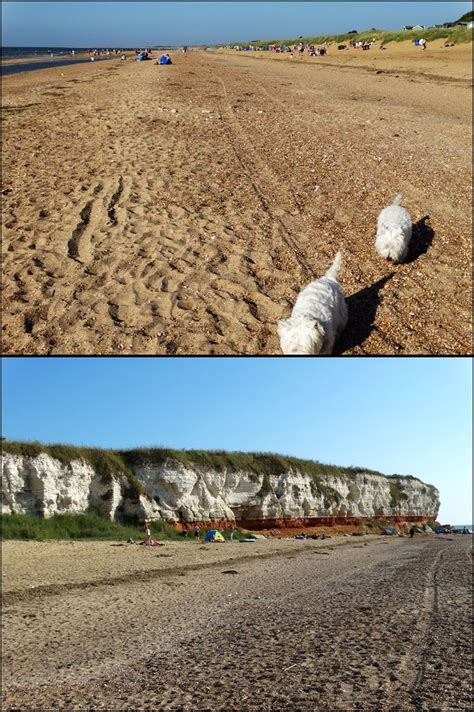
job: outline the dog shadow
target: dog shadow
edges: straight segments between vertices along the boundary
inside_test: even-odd
[[[333,352],[336,355],[341,355],[350,350],[362,344],[369,336],[373,330],[377,309],[380,303],[380,292],[386,284],[395,274],[395,271],[379,280],[371,286],[363,288],[346,299],[348,310],[348,324],[346,328],[335,345]]]
[[[426,222],[430,220],[428,215],[420,219],[415,223],[413,224],[412,237],[410,242],[407,256],[404,262],[409,263],[413,262],[428,251],[434,239],[434,229]]]

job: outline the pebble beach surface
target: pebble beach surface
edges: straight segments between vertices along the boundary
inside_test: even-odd
[[[348,302],[350,323],[335,352],[354,354],[466,354],[471,352],[471,44],[445,48],[440,40],[423,52],[410,43],[390,43],[385,50],[339,52],[332,46],[327,57],[298,59],[264,53],[194,51],[185,55],[175,53],[173,66],[115,60],[35,71],[3,78],[3,341],[5,353],[32,354],[264,354],[281,353],[275,324],[289,315],[297,295],[306,284],[325,272],[339,249],[344,253],[342,283]],[[416,227],[407,263],[395,267],[378,257],[374,248],[377,215],[400,191]]]
[[[463,710],[471,708],[470,633],[472,538],[418,534],[412,539],[371,536],[332,538],[326,541],[260,540],[253,544],[172,542],[156,548],[100,542],[3,542],[3,709],[165,709],[188,710]]]

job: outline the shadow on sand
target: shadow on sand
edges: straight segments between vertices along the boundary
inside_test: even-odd
[[[362,289],[346,299],[349,319],[347,328],[335,345],[333,353],[336,355],[340,355],[364,343],[373,330],[375,318],[378,306],[380,302],[380,293],[384,286],[395,274],[395,271],[379,280],[371,286]]]
[[[428,223],[426,222],[430,220],[428,215],[420,219],[415,223],[413,225],[412,234],[407,257],[404,263],[409,263],[413,262],[428,251],[434,239],[434,231]]]

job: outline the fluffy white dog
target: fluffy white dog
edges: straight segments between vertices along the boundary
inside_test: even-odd
[[[331,354],[337,336],[346,327],[348,319],[347,307],[342,289],[337,280],[342,262],[342,254],[338,252],[332,265],[323,277],[310,283],[297,297],[290,319],[278,321],[278,331],[282,352],[286,355],[304,355]]]
[[[381,211],[378,218],[377,227],[377,233],[375,245],[377,251],[379,255],[391,262],[400,263],[406,258],[412,233],[412,221],[410,215],[406,209],[400,206],[402,195],[398,194],[394,199],[392,204]]]

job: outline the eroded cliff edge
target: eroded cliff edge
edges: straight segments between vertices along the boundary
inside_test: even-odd
[[[279,455],[192,451],[175,451],[163,449],[112,451],[33,443],[4,442],[2,457],[2,512],[30,514],[47,517],[60,513],[78,513],[93,511],[111,518],[162,519],[185,526],[197,522],[236,522],[244,526],[273,526],[284,520],[286,527],[293,520],[303,522],[345,520],[352,517],[373,517],[435,520],[439,507],[439,494],[437,489],[415,477],[383,474],[361,468],[344,468]]]

